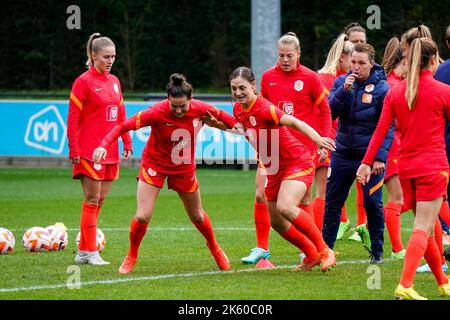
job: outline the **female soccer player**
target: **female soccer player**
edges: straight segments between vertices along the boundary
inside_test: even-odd
[[[287,114],[302,120],[315,129],[324,137],[331,137],[331,115],[327,99],[327,93],[316,73],[300,64],[300,42],[294,32],[288,32],[278,40],[278,61],[276,65],[263,73],[261,80],[261,95]],[[240,260],[245,263],[255,263],[269,255],[268,246],[268,239],[270,227],[270,221],[263,192],[264,178],[263,169],[259,167],[257,171],[256,182],[255,220],[258,248],[253,248],[250,255]],[[302,133],[296,130],[290,129],[293,136],[308,148],[314,157],[317,153],[317,146]],[[301,207],[312,216],[314,215],[310,204],[311,198],[309,189],[307,195],[302,201]],[[317,122],[316,113],[320,114]]]
[[[392,246],[391,257],[395,259],[403,259],[406,251],[403,247],[400,230],[401,228],[400,214],[402,213],[403,201],[403,194],[398,176],[398,170],[397,166],[400,141],[400,133],[395,129],[394,138],[388,156],[386,166],[386,171],[384,181],[387,191],[387,203],[384,207],[384,214],[386,227],[388,231]],[[391,89],[394,87],[405,77],[406,71],[405,59],[403,59],[403,53],[401,48],[399,38],[393,37],[388,42],[385,49],[383,57],[382,66],[385,70],[387,77],[387,81]]]
[[[233,110],[235,118],[247,129],[246,138],[250,142],[257,152],[259,161],[263,162],[267,176],[267,184],[265,188],[265,196],[267,200],[271,226],[285,239],[304,252],[305,256],[302,263],[295,270],[301,269],[307,271],[320,264],[322,271],[327,271],[336,264],[335,254],[325,243],[312,217],[305,211],[297,207],[311,186],[314,174],[314,167],[310,153],[306,147],[293,137],[287,127],[302,133],[317,145],[321,161],[328,153],[323,149],[334,150],[334,141],[330,138],[321,137],[313,128],[297,118],[286,114],[267,100],[256,95],[256,81],[253,73],[248,67],[239,67],[230,74],[230,84],[233,97],[236,101]]]
[[[375,156],[393,120],[397,119],[397,127],[401,135],[398,165],[398,175],[403,188],[405,203],[408,203],[415,213],[414,227],[407,246],[402,275],[394,294],[396,298],[420,300],[425,299],[413,289],[413,278],[423,256],[426,260],[435,277],[439,287],[439,295],[444,296],[450,296],[450,284],[445,274],[442,270],[440,252],[433,234],[439,210],[446,195],[446,190],[449,179],[449,165],[446,157],[444,137],[445,117],[450,118],[450,86],[435,80],[433,76],[439,64],[437,45],[429,38],[418,38],[412,42],[408,58],[408,68],[406,80],[390,90],[386,97],[381,116],[364,158],[357,172],[357,178],[361,183],[365,184],[369,181]]]
[[[366,30],[360,24],[356,22],[352,22],[344,28],[344,32],[351,43],[355,44],[360,43],[366,43],[367,41],[366,34]]]
[[[333,44],[328,54],[325,64],[318,72],[319,78],[326,89],[330,91],[336,78],[347,73],[350,67],[351,61],[351,54],[354,48],[354,45],[347,38],[346,34],[341,34]],[[315,222],[319,229],[322,230],[325,204],[326,186],[327,173],[330,161],[330,155],[328,155],[327,159],[317,164],[316,168],[315,177],[316,196],[312,203]],[[350,227],[350,223],[348,220],[344,204],[342,211],[341,222],[338,233],[337,240],[341,239],[343,235]],[[335,139],[338,123],[338,118],[332,121],[331,139]]]
[[[130,130],[136,130],[147,125],[152,127],[151,135],[143,151],[137,191],[137,211],[131,222],[130,229],[130,248],[118,272],[123,274],[132,272],[138,256],[138,250],[153,214],[154,204],[166,177],[168,181],[168,188],[177,192],[191,221],[202,234],[207,241],[207,245],[218,266],[222,270],[228,270],[230,266],[228,258],[215,239],[214,232],[208,214],[203,210],[200,194],[199,185],[195,172],[195,151],[196,137],[202,126],[204,117],[217,119],[232,129],[236,122],[230,115],[204,102],[192,98],[193,88],[183,75],[173,73],[167,86],[167,94],[168,98],[141,112],[114,127],[106,136],[95,150],[93,156],[96,163],[108,156],[107,148],[116,141],[119,136]]]
[[[90,35],[87,45],[87,65],[89,69],[77,78],[74,83],[70,95],[68,119],[68,128],[69,156],[73,166],[73,179],[80,179],[83,192],[83,198],[80,227],[80,242],[75,261],[78,264],[104,265],[109,263],[103,260],[98,253],[96,244],[98,215],[100,210],[113,182],[119,175],[119,164],[118,143],[116,142],[108,147],[108,156],[99,163],[93,163],[92,152],[104,136],[117,124],[126,118],[119,79],[110,73],[116,57],[115,45],[108,37],[104,37],[97,33]],[[128,160],[132,153],[131,138],[127,133],[122,136],[124,147],[122,160]]]
[[[402,35],[401,40],[401,45],[403,52],[403,57],[407,60],[412,42],[415,39],[423,37],[428,38],[432,40],[431,30],[424,24],[411,28]],[[435,234],[436,242],[442,254],[441,257],[442,268],[444,272],[448,272],[448,267],[445,262],[443,245],[443,235],[442,226],[439,219],[436,222],[435,231],[434,229]],[[438,215],[445,220],[450,221],[449,208],[447,199],[444,199],[442,206]],[[427,263],[416,270],[420,273],[425,272],[431,272],[430,266]],[[411,209],[406,202],[401,211],[407,211]]]

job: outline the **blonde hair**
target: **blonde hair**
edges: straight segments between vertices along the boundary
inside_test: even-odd
[[[295,49],[301,52],[300,41],[294,32],[288,32],[282,36],[279,40],[278,42],[278,46],[283,45],[294,45]]]
[[[345,34],[340,34],[338,38],[334,42],[327,56],[326,62],[322,68],[317,72],[320,73],[330,74],[336,76],[339,63],[342,54],[351,54],[354,48],[354,44],[350,42]]]
[[[432,39],[432,37],[430,29],[425,25],[422,24],[417,27],[415,27],[411,28],[402,35],[401,39],[405,41],[408,45],[411,45],[414,39],[421,38],[427,38]]]
[[[93,33],[89,38],[88,42],[87,43],[87,51],[86,49],[87,57],[86,66],[89,67],[93,65],[94,63],[92,57],[92,53],[97,53],[101,50],[107,47],[115,47],[114,43],[113,42],[110,38],[106,37],[100,35],[100,33]]]
[[[432,40],[428,38],[417,38],[412,41],[410,51],[408,57],[408,69],[406,79],[406,87],[405,96],[409,109],[412,110],[414,106],[417,99],[417,95],[419,80],[420,71],[428,67],[433,56],[438,57],[438,49],[436,43]]]
[[[392,37],[388,42],[385,49],[383,56],[383,60],[381,64],[385,71],[387,75],[391,73],[403,59],[402,52],[402,48],[401,48],[399,39],[396,37]]]

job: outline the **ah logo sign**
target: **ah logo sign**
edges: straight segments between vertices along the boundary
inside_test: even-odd
[[[27,129],[25,135],[25,144],[40,150],[47,151],[54,154],[61,154],[63,151],[66,138],[66,125],[62,118],[60,113],[56,106],[51,105],[31,116],[28,122]]]

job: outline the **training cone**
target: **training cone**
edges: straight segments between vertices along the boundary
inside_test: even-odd
[[[265,259],[260,259],[258,263],[256,264],[255,268],[258,269],[271,269],[276,268],[269,260]]]

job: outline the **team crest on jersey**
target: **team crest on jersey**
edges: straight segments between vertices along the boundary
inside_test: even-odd
[[[279,109],[283,110],[283,112],[289,115],[293,115],[294,113],[294,106],[293,102],[289,101],[280,101],[278,105],[279,105]]]
[[[375,86],[373,85],[375,84],[369,84],[365,86],[365,91],[369,93],[373,91]]]
[[[362,96],[362,102],[365,103],[370,104],[372,101],[373,96],[371,94],[367,94],[365,92]]]
[[[155,171],[151,168],[150,167],[147,171],[149,175],[153,177],[157,175],[157,172]]]
[[[299,80],[297,80],[296,82],[295,80],[294,89],[299,92],[300,91],[302,90],[304,85],[303,81]]]
[[[100,171],[102,167],[102,165],[98,163],[96,163],[94,164],[94,168],[96,171]]]
[[[118,95],[119,93],[119,88],[117,84],[118,83],[114,83],[113,86],[114,90]]]
[[[194,118],[192,122],[193,122],[193,127],[197,127],[199,123],[200,119],[198,118]]]
[[[118,117],[118,107],[115,105],[109,105],[107,106],[106,115],[106,120],[111,122],[112,121],[116,121]]]
[[[256,120],[254,116],[250,116],[249,119],[250,122],[252,126],[256,126],[257,124]]]

